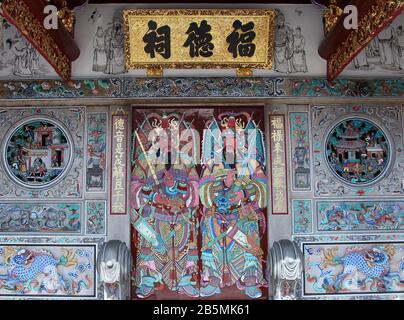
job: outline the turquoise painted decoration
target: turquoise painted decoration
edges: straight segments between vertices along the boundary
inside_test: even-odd
[[[71,144],[67,135],[64,130],[52,121],[45,119],[29,120],[16,128],[9,137],[5,150],[5,161],[7,170],[16,182],[27,187],[37,188],[45,187],[60,178],[69,165],[71,157]]]
[[[343,181],[355,185],[360,185],[372,183],[380,178],[385,172],[389,164],[390,156],[390,146],[386,134],[375,124],[368,120],[360,118],[349,118],[339,123],[332,129],[327,138],[326,145],[326,157],[328,165],[336,176]]]
[[[312,207],[311,200],[293,200],[293,234],[301,234],[312,233]]]

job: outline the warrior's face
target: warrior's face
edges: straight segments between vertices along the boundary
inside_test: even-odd
[[[171,172],[167,171],[165,174],[164,179],[164,184],[168,187],[172,187],[174,185],[175,181],[174,176]]]

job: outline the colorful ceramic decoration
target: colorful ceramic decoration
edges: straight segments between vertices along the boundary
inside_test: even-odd
[[[291,144],[292,166],[293,171],[292,174],[292,189],[296,191],[303,191],[311,189],[311,181],[310,158],[310,144],[309,140],[310,138],[308,114],[307,112],[292,112],[289,114],[290,120],[290,138]]]
[[[326,143],[326,155],[328,164],[338,178],[346,182],[354,185],[371,183],[382,176],[389,164],[390,148],[388,140],[385,133],[375,124],[368,120],[360,118],[349,118],[337,124],[331,131],[328,136]]]
[[[302,234],[311,233],[313,228],[312,223],[313,225],[312,212],[312,205],[311,200],[292,200],[293,214],[293,234]]]
[[[87,113],[87,160],[86,183],[86,190],[92,192],[101,192],[105,190],[105,181],[106,159],[107,133],[107,123],[108,113]]]
[[[80,233],[81,231],[82,209],[81,204],[76,203],[58,204],[45,204],[41,203],[35,204],[17,204],[5,203],[0,205],[0,232],[5,233],[48,233],[52,234],[65,233]]]
[[[35,119],[24,123],[14,130],[8,139],[5,150],[5,164],[7,169],[14,181],[27,187],[32,188],[40,188],[48,186],[53,183],[62,176],[69,164],[71,157],[72,147],[69,138],[62,128],[52,121],[45,119]]]
[[[347,231],[352,232],[357,231],[382,230],[387,231],[404,230],[404,203],[392,201],[317,201],[318,223],[318,231],[323,231],[336,232]]]
[[[200,201],[203,206],[201,223],[202,241],[201,255],[202,263],[200,297],[207,297],[220,294],[228,287],[236,286],[240,290],[249,298],[260,298],[262,294],[261,287],[266,284],[263,274],[262,258],[264,254],[262,241],[266,232],[267,180],[265,168],[266,161],[265,148],[263,133],[257,125],[252,116],[246,112],[226,112],[220,114],[206,124],[206,128],[204,132],[202,153],[203,165],[199,189]],[[226,148],[214,148],[213,140],[223,146],[230,146],[230,150]],[[247,148],[240,141],[247,141],[254,146]],[[254,114],[260,120],[259,114]],[[233,159],[232,154],[238,155]]]
[[[195,162],[182,162],[186,154],[181,152],[189,140],[178,140],[188,129],[192,129],[193,125],[187,119],[195,119],[194,111],[163,112],[159,111],[154,112],[148,109],[142,113],[138,109],[134,114],[135,131],[133,137],[133,148],[131,190],[131,216],[132,224],[136,232],[135,244],[136,255],[134,284],[136,288],[136,297],[141,298],[147,298],[153,295],[178,293],[191,297],[199,297],[198,278],[198,258],[197,243],[199,226],[197,216],[199,201],[198,189],[199,185],[199,178],[195,166]],[[193,140],[191,144],[197,141]]]
[[[93,235],[100,234],[102,235],[106,233],[106,201],[88,201],[86,204],[87,223],[86,228],[86,234]]]
[[[67,199],[82,199],[85,168],[84,160],[85,156],[84,150],[85,138],[85,107],[62,107],[54,106],[49,108],[43,107],[8,108],[0,110],[0,134],[2,161],[2,167],[0,171],[0,198],[8,200],[16,198],[20,201],[34,199],[48,199],[60,203]]]
[[[402,107],[391,105],[318,105],[310,107],[312,137],[312,156],[313,170],[312,174],[314,193],[315,197],[345,198],[358,199],[358,197],[400,196],[404,195],[404,185],[401,180],[404,175],[404,155],[403,140],[399,132],[403,132]],[[346,153],[342,150],[346,147]],[[382,148],[381,152],[376,152]]]
[[[64,246],[54,245],[34,245],[26,244],[22,245],[4,244],[0,244],[0,297],[10,296],[31,297],[44,297],[48,298],[55,297],[65,298],[69,297],[84,298],[96,298],[96,278],[95,269],[96,245],[68,245]]]
[[[244,78],[236,77],[160,77],[156,78],[148,77],[133,77],[129,78],[114,78],[74,80],[68,83],[64,83],[59,80],[43,80],[5,81],[0,82],[0,98],[16,100],[25,99],[70,99],[85,98],[89,99],[122,98],[140,98],[195,97],[216,97],[231,98],[249,97],[253,98],[262,97],[367,97],[404,97],[404,80],[400,79],[361,80],[355,79],[337,79],[331,83],[324,79],[295,79],[260,77],[248,77]],[[117,50],[122,50],[119,45]]]
[[[305,296],[318,295],[361,295],[381,293],[404,293],[404,248],[402,242],[381,242],[377,243],[361,242],[340,243],[339,242],[325,244],[319,243],[303,243],[304,265],[304,285],[303,292]]]

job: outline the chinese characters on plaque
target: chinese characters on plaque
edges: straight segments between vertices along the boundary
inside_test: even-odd
[[[128,69],[150,68],[194,68],[198,67],[209,68],[253,68],[272,69],[272,63],[275,23],[276,14],[274,10],[260,9],[231,10],[209,9],[205,10],[143,9],[136,9],[132,10],[124,10],[126,55],[126,61]]]
[[[112,153],[111,187],[111,214],[126,214],[126,198],[127,180],[126,176],[127,162],[127,129],[128,119],[127,114],[121,111],[112,115]]]
[[[271,188],[272,195],[271,199],[272,205],[272,214],[288,214],[288,193],[287,174],[286,153],[285,130],[285,119],[284,115],[271,115],[269,120],[270,122],[270,130],[271,174],[271,179],[272,183]]]

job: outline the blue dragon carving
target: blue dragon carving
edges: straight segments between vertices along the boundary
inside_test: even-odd
[[[332,285],[335,291],[339,291],[345,289],[344,283],[347,276],[351,275],[357,271],[359,271],[367,277],[363,282],[371,281],[371,287],[378,291],[385,291],[396,281],[400,283],[404,283],[400,276],[401,269],[397,272],[390,272],[391,257],[392,255],[389,248],[378,248],[361,249],[357,249],[350,251],[340,258],[333,256],[326,256],[326,263],[334,265],[343,264],[343,271],[335,277],[335,282],[330,278],[324,278],[324,285],[327,286]]]
[[[78,262],[74,258],[74,253],[67,251],[66,255],[63,256],[58,259],[52,256],[52,254],[46,251],[37,252],[24,249],[20,249],[14,254],[8,257],[7,262],[7,274],[0,275],[0,287],[16,292],[24,293],[24,287],[34,290],[34,283],[37,282],[37,277],[42,274],[46,274],[54,277],[55,280],[59,283],[61,288],[66,292],[70,292],[74,291],[78,292],[87,285],[82,281],[77,284],[76,288],[63,277],[58,271],[58,266],[68,266],[73,265]],[[38,288],[34,291],[38,291],[46,290],[43,284],[37,284]]]

